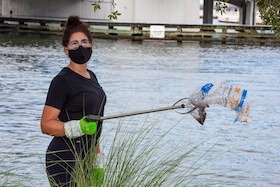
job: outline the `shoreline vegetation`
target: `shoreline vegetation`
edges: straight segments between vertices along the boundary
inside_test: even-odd
[[[92,171],[95,166],[95,154],[90,152],[82,159],[77,155],[77,161],[73,173],[73,178],[77,186],[105,187],[114,186],[145,186],[149,187],[170,186],[183,186],[187,185],[191,186],[201,184],[199,180],[200,176],[212,175],[214,174],[203,170],[203,166],[214,159],[204,159],[205,155],[209,154],[218,142],[203,151],[197,149],[204,143],[200,142],[195,145],[175,146],[170,150],[165,150],[166,141],[170,141],[166,137],[181,121],[181,120],[162,131],[157,127],[162,123],[162,119],[151,123],[147,119],[142,122],[120,122],[114,127],[104,134],[101,141],[104,146],[104,168],[105,172],[103,184],[97,183],[92,176]],[[26,178],[20,175],[16,177],[16,167],[0,173],[0,178],[1,186],[8,186],[16,184],[20,186],[24,185],[28,185],[28,180],[22,180]],[[128,130],[127,126],[135,125],[135,128]],[[0,166],[5,160],[1,158]],[[195,155],[198,151],[202,154]],[[59,186],[56,183],[52,186]],[[107,136],[109,132],[112,136]]]

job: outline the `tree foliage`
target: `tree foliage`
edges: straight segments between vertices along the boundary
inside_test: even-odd
[[[95,12],[101,9],[101,3],[105,2],[103,1],[105,0],[100,0],[96,1],[96,2],[92,4],[94,12]],[[112,11],[108,16],[108,17],[110,20],[113,19],[117,19],[121,14],[120,12],[116,10],[117,11]],[[116,5],[115,0],[112,0],[110,1],[113,8],[115,8]]]
[[[274,29],[278,36],[280,36],[280,1],[278,0],[257,0],[257,5],[258,5],[261,16],[265,24],[270,25],[272,25]]]
[[[228,1],[226,0],[217,0],[219,1],[215,1],[215,5],[216,11],[220,12],[221,14],[225,13],[226,8],[228,7],[226,3]]]

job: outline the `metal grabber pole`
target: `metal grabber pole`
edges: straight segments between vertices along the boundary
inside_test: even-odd
[[[87,121],[102,121],[112,119],[127,117],[132,116],[144,114],[153,113],[158,112],[171,110],[183,108],[186,108],[186,105],[184,104],[177,104],[179,105],[175,105],[168,107],[163,107],[154,109],[139,111],[131,112],[120,114],[108,116],[102,117],[103,116],[93,115],[88,115],[86,118]],[[191,113],[195,108],[186,113],[184,114]]]

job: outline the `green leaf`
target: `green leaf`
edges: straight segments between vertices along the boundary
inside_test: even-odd
[[[94,11],[95,13],[96,11],[101,9],[100,3],[97,2],[97,3],[92,4]]]

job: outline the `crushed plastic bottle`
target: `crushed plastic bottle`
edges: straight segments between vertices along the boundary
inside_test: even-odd
[[[245,100],[247,96],[247,90],[240,88],[242,87],[226,84],[227,83],[223,83],[216,85],[211,84],[213,83],[209,83],[205,85],[199,90],[196,90],[190,97],[190,103],[199,108],[205,108],[215,104],[223,106],[235,111],[236,111],[237,115],[235,122],[237,121],[246,122],[250,121],[249,116],[248,118],[250,111],[250,106]],[[196,115],[196,119],[198,118]]]

